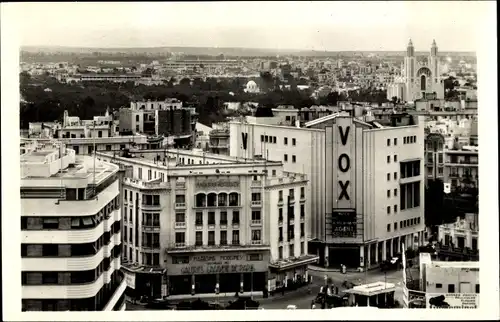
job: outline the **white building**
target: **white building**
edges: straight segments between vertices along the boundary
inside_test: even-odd
[[[454,262],[432,261],[429,253],[420,253],[420,288],[425,294],[427,308],[478,308],[480,300],[479,297],[480,290],[479,277],[479,261],[463,262]]]
[[[461,250],[467,248],[474,251],[479,251],[478,238],[479,231],[478,218],[478,214],[467,214],[463,219],[459,217],[454,223],[440,225],[438,232],[438,240],[441,241],[444,246],[452,246]]]
[[[99,158],[117,163],[127,168],[123,185],[124,207],[124,269],[130,281],[127,286],[135,289],[136,294],[152,294],[156,296],[191,297],[191,293],[214,293],[217,284],[221,293],[233,297],[236,291],[249,292],[261,292],[266,288],[270,291],[278,287],[307,279],[307,264],[317,261],[317,257],[308,255],[306,238],[307,224],[307,178],[303,175],[284,172],[282,162],[251,161],[197,151],[179,150],[149,150],[138,153],[135,157],[127,158],[98,154]],[[156,274],[143,274],[151,269]],[[154,286],[144,288],[147,283]]]
[[[413,248],[415,240],[422,245],[424,225],[423,182],[424,129],[423,118],[397,115],[392,118],[369,123],[337,113],[306,123],[304,127],[276,125],[283,121],[276,117],[248,117],[242,121],[230,122],[230,156],[251,159],[257,156],[265,156],[270,160],[283,162],[285,171],[306,174],[309,180],[307,195],[311,203],[306,212],[311,213],[308,235],[310,252],[320,256],[320,262],[327,266],[345,265],[352,267],[364,267],[381,261],[401,251],[401,242]]]
[[[414,101],[420,98],[424,98],[429,94],[433,94],[439,99],[444,99],[444,86],[440,71],[440,63],[438,55],[438,49],[435,41],[433,41],[429,57],[426,62],[417,62],[417,58],[415,55],[415,50],[412,42],[410,39],[407,49],[402,72],[400,76],[395,77],[394,82],[387,86],[387,97],[390,101],[394,95],[404,101]]]
[[[124,310],[126,282],[121,271],[121,219],[118,176],[118,166],[102,162],[97,162],[94,169],[91,157],[76,157],[74,150],[52,144],[38,145],[27,147],[21,157],[21,219],[22,307],[23,311],[99,311]]]

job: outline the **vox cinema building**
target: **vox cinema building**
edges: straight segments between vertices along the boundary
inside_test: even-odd
[[[420,117],[404,114],[394,114],[380,120],[369,117],[353,117],[346,113],[329,115],[297,126],[282,126],[284,122],[277,117],[249,117],[244,121],[230,123],[231,147],[231,156],[248,157],[252,152],[258,156],[264,150],[269,160],[283,161],[284,170],[305,173],[309,179],[308,197],[311,201],[308,246],[309,253],[319,256],[320,265],[327,267],[338,267],[343,264],[350,268],[370,267],[402,251],[402,243],[411,247],[423,242],[424,220],[424,186],[423,182],[424,122]],[[244,149],[242,138],[248,140],[250,149]]]

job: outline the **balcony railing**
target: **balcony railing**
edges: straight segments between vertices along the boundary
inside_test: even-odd
[[[283,199],[282,198],[278,200],[278,206],[282,206],[283,204]]]
[[[254,200],[251,202],[251,206],[254,207],[258,207],[262,206],[262,201],[260,200]]]
[[[174,246],[176,248],[184,248],[186,247],[186,243],[184,242],[180,243],[175,243]]]
[[[150,210],[157,210],[161,208],[161,204],[143,204],[145,203],[141,204],[141,208],[147,210],[145,209]]]
[[[146,224],[143,224],[142,227],[142,231],[145,232],[153,232],[160,231],[160,226],[159,224],[155,225],[154,225],[150,223]]]
[[[262,244],[262,240],[252,240],[251,243],[253,245],[261,245]]]
[[[175,228],[179,229],[180,228],[186,228],[186,222],[175,222]]]
[[[262,186],[262,182],[259,180],[253,180],[251,184],[251,187],[260,187]]]
[[[289,218],[289,225],[294,225],[294,218]]]
[[[262,225],[262,221],[260,219],[258,220],[251,220],[251,225],[253,226],[257,226]]]
[[[179,203],[181,202],[177,203],[176,201],[175,205],[175,209],[184,209],[186,208],[186,204],[185,202]]]
[[[240,224],[239,220],[238,222],[234,222],[233,220],[232,224],[233,228],[238,228]]]

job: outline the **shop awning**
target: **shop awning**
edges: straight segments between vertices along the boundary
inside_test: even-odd
[[[319,256],[311,255],[307,255],[299,257],[293,259],[278,261],[280,262],[269,263],[269,267],[279,270],[285,270],[299,266],[301,266],[309,264],[314,263],[319,260]]]

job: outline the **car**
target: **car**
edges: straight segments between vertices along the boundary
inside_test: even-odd
[[[288,305],[287,308],[289,310],[293,310],[297,309],[297,306],[295,305]]]
[[[385,271],[398,269],[401,265],[401,256],[395,256],[388,260],[383,261],[380,266],[381,268],[381,270]]]

